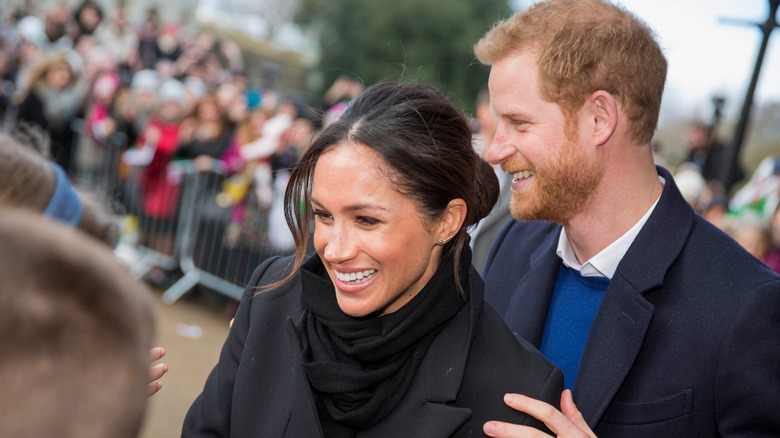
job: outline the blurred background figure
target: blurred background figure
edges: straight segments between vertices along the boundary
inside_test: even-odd
[[[699,168],[702,176],[714,193],[718,193],[722,192],[722,185],[719,181],[721,173],[721,168],[726,157],[727,151],[725,145],[718,139],[717,127],[699,122],[693,122],[688,129],[687,139],[689,151],[687,162],[696,164]],[[740,163],[736,163],[732,170],[730,178],[730,186],[741,181],[745,178],[745,173]]]
[[[769,221],[770,239],[770,247],[764,259],[765,263],[774,271],[780,273],[780,207],[776,208]]]
[[[743,215],[734,226],[733,236],[736,241],[752,255],[761,261],[766,262],[766,258],[770,251],[772,242],[772,236],[771,231],[768,225],[758,217],[754,215]]]
[[[136,167],[139,174],[140,199],[138,202],[142,216],[157,225],[149,228],[150,234],[142,237],[146,244],[164,254],[172,254],[174,245],[173,236],[170,231],[172,227],[167,225],[175,221],[178,210],[179,185],[180,179],[174,168],[169,166],[179,146],[179,133],[182,121],[185,114],[181,104],[185,96],[184,86],[177,79],[167,79],[159,88],[155,110],[137,138],[136,147],[124,153],[122,160],[125,164]]]
[[[710,198],[707,193],[707,184],[698,166],[692,163],[685,163],[679,167],[674,174],[674,180],[683,197],[693,208],[697,212],[702,213],[705,200],[705,198]]]
[[[0,364],[0,437],[60,437],[64,438],[107,437],[133,438],[139,434],[146,407],[149,351],[153,333],[154,317],[148,290],[133,278],[113,257],[109,249],[93,240],[37,213],[0,207],[0,314],[0,343],[3,347]]]
[[[511,177],[505,172],[501,171],[500,166],[493,166],[499,181],[500,191],[497,203],[489,215],[481,220],[469,233],[471,237],[470,244],[473,252],[472,261],[477,270],[481,273],[486,261],[492,243],[498,233],[511,217],[509,210],[509,202],[511,198]],[[483,159],[487,161],[487,152],[495,134],[497,125],[497,120],[490,107],[489,93],[487,87],[483,87],[478,94],[475,113],[477,122],[477,127],[473,141],[474,147]]]
[[[208,93],[197,103],[191,116],[184,119],[179,132],[179,145],[175,155],[176,157],[195,160],[195,166],[199,171],[211,170],[213,160],[221,157],[228,147],[234,134],[234,129],[228,122],[226,113],[220,110],[215,93]]]
[[[348,75],[340,75],[335,80],[325,93],[323,99],[323,111],[324,115],[322,125],[326,127],[340,117],[345,110],[349,102],[360,95],[364,90],[364,85],[355,77]]]
[[[18,105],[17,112],[17,121],[40,127],[48,133],[51,143],[51,157],[65,169],[69,169],[71,162],[71,152],[74,136],[71,122],[77,116],[82,104],[82,97],[79,90],[75,87],[77,80],[74,69],[68,59],[61,55],[53,55],[43,59],[32,68],[23,87],[19,90],[16,99]]]

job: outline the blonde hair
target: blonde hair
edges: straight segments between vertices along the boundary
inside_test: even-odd
[[[656,128],[667,71],[667,61],[655,38],[654,32],[644,23],[625,9],[602,0],[549,0],[534,5],[495,25],[474,47],[475,54],[482,63],[489,65],[520,51],[530,51],[538,56],[541,95],[547,100],[558,104],[569,121],[591,94],[598,90],[604,90],[615,96],[629,120],[628,133],[636,144],[649,144]]]

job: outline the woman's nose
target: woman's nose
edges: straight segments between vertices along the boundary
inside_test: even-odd
[[[335,264],[342,263],[355,257],[358,251],[356,241],[353,235],[347,227],[343,226],[334,225],[326,237],[327,239],[323,256],[328,263]]]

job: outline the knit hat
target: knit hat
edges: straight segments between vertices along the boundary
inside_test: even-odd
[[[156,71],[149,69],[144,69],[135,73],[131,81],[131,89],[135,92],[143,92],[156,93],[159,79]]]
[[[158,92],[158,103],[176,102],[183,105],[186,97],[186,87],[178,80],[170,78],[162,82]]]

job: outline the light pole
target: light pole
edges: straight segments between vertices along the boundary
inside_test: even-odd
[[[780,0],[769,0],[769,13],[765,22],[761,24],[757,23],[746,23],[758,26],[762,33],[762,40],[757,57],[752,77],[744,100],[740,117],[735,131],[733,140],[727,148],[724,160],[720,165],[720,171],[719,178],[724,190],[724,194],[728,195],[732,182],[731,177],[734,168],[737,162],[749,121],[755,90],[762,65],[766,49],[771,33],[778,25],[776,17],[777,10],[780,5]],[[743,21],[739,24],[745,24]],[[734,22],[735,20],[727,20]]]

